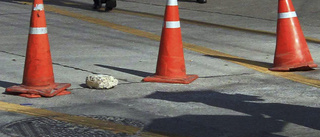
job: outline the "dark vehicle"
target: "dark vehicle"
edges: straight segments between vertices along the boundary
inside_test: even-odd
[[[109,11],[116,7],[116,0],[93,0],[94,2],[93,8],[95,9],[99,9],[103,6],[101,5],[105,3],[105,11]]]
[[[197,0],[198,3],[206,3],[208,1],[206,0]]]

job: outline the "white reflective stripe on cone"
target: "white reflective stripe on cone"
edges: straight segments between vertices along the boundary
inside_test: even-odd
[[[279,13],[279,17],[277,18],[281,19],[290,18],[297,17],[297,15],[295,11],[291,12]]]
[[[40,11],[44,9],[44,5],[42,4],[36,4],[36,6],[32,9],[35,11]]]
[[[166,28],[180,28],[180,21],[166,21]]]
[[[42,27],[36,28],[30,27],[29,32],[29,34],[47,34],[47,27]]]
[[[178,4],[177,0],[167,0],[167,6],[177,6]]]

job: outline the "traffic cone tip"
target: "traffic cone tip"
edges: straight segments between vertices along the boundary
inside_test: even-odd
[[[168,0],[167,2],[167,6],[178,6],[178,4],[177,0]]]

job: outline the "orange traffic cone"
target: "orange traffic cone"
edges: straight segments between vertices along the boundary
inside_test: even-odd
[[[179,15],[178,6],[177,0],[168,0],[165,12],[164,22],[160,44],[160,46],[157,64],[156,72],[154,76],[150,76],[143,79],[143,81],[148,82],[155,82],[172,83],[176,83],[187,84],[193,81],[199,77],[196,75],[186,75],[186,71],[183,51],[183,47],[182,40]]]
[[[268,70],[277,71],[301,70],[309,70],[317,66],[313,61],[304,36],[297,16],[293,5],[291,0],[278,0],[279,4],[278,13],[279,13],[277,25],[277,42],[273,67]]]
[[[24,70],[23,81],[22,85],[14,86],[5,89],[7,93],[19,94],[21,96],[31,98],[35,98],[43,96],[44,97],[51,97],[57,95],[64,95],[72,93],[64,90],[72,85],[68,83],[54,83],[54,79],[53,72],[51,56],[49,43],[47,31],[45,15],[43,0],[34,0],[33,5],[31,17],[29,34],[28,41]]]

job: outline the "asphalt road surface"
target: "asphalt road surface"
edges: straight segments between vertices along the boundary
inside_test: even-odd
[[[278,0],[210,0],[205,4],[200,4],[193,0],[178,0],[185,61],[187,74],[195,74],[200,77],[190,84],[174,84],[142,82],[142,78],[155,74],[166,0],[117,0],[117,7],[109,12],[92,10],[92,0],[45,0],[44,3],[55,81],[59,83],[72,83],[68,89],[73,94],[48,98],[37,98],[31,99],[4,93],[5,89],[11,86],[21,84],[23,75],[30,22],[32,0],[1,0],[0,5],[0,91],[4,94],[0,95],[0,136],[73,136],[82,137],[101,136],[178,136],[209,137],[316,137],[320,136],[320,93],[320,72],[318,68],[309,71],[273,72],[267,69],[272,67],[276,44],[276,33],[278,4]],[[319,23],[320,15],[319,0],[293,0],[294,5],[311,54],[315,63],[320,65],[320,28]],[[85,78],[91,74],[104,74],[114,76],[120,83],[114,88],[106,90],[89,89],[85,84]]]

